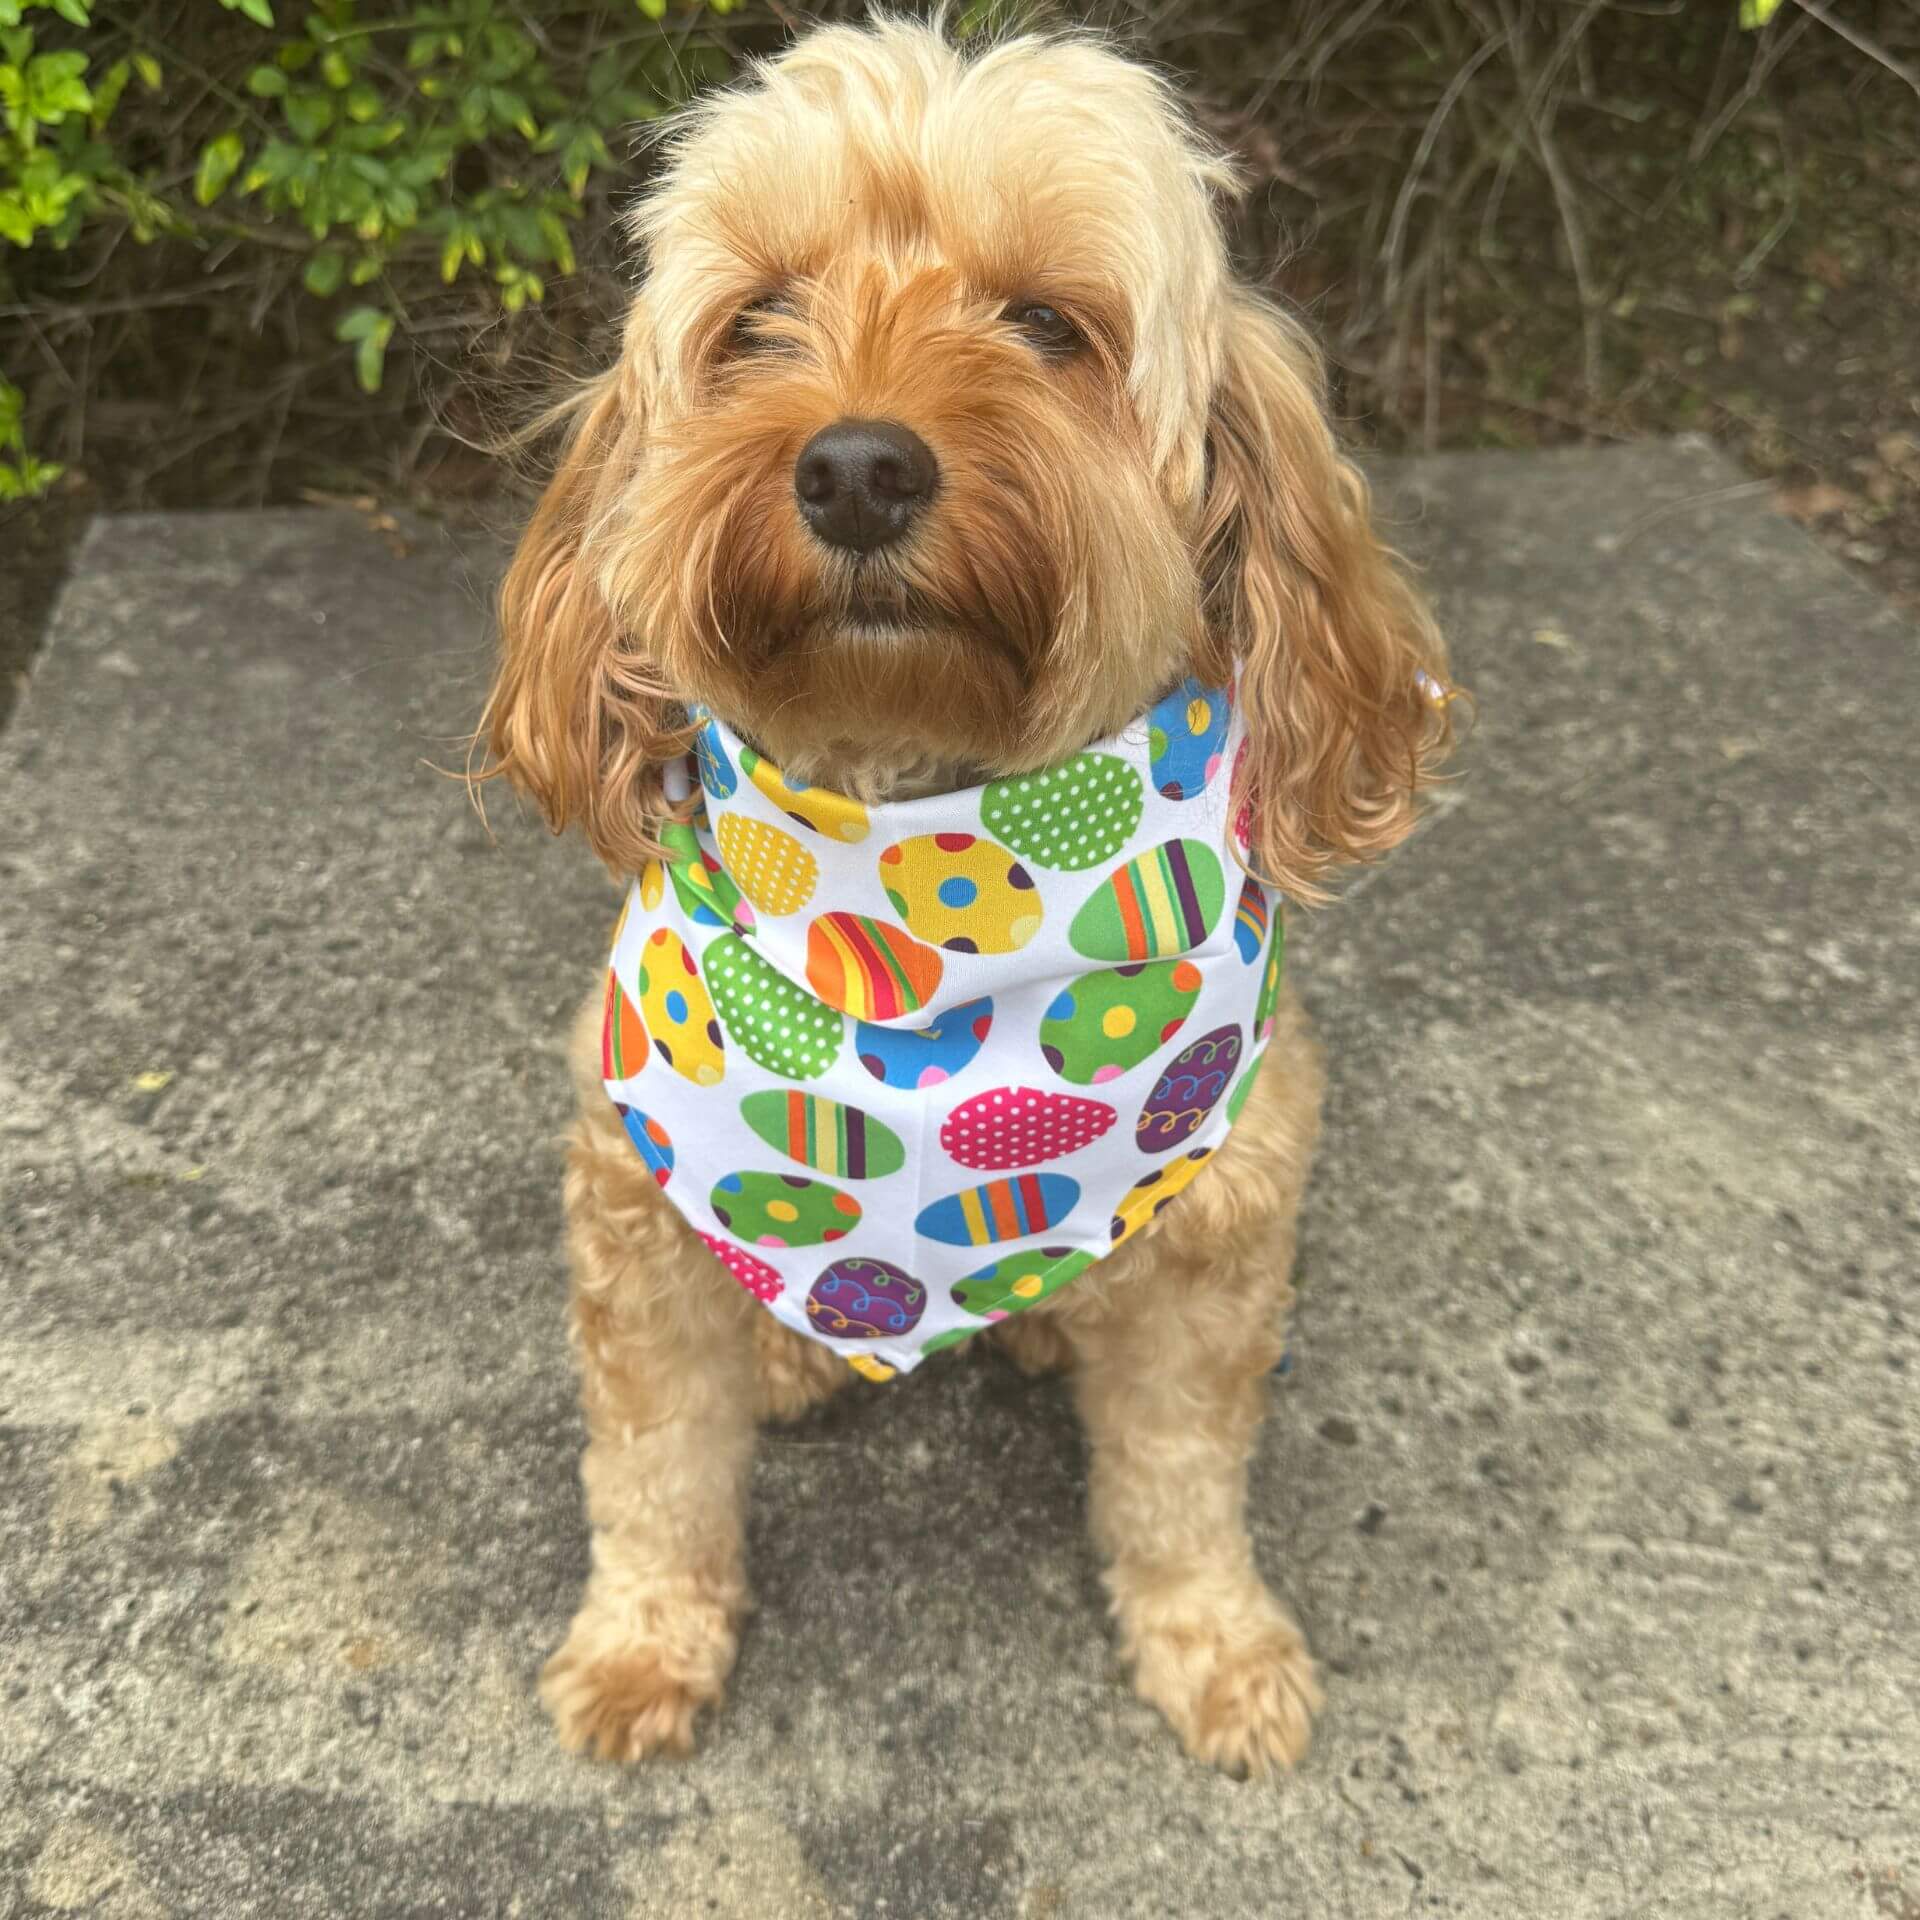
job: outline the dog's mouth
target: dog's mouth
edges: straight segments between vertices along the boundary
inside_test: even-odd
[[[952,612],[929,595],[899,580],[855,578],[837,610],[837,624],[851,633],[884,638],[952,629],[958,624]]]

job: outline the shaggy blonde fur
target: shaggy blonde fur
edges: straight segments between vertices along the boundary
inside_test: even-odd
[[[794,776],[879,800],[1042,766],[1118,729],[1189,671],[1220,682],[1236,663],[1252,741],[1233,798],[1249,812],[1253,864],[1296,899],[1317,899],[1331,870],[1393,846],[1413,825],[1416,791],[1449,742],[1446,707],[1420,691],[1445,665],[1428,613],[1370,527],[1365,486],[1328,431],[1319,358],[1299,327],[1231,277],[1216,208],[1236,183],[1158,78],[1087,37],[1012,38],[968,57],[932,28],[825,28],[689,113],[632,225],[648,262],[617,364],[582,396],[560,464],[501,592],[502,662],[483,726],[492,761],[562,828],[577,823],[616,874],[637,872],[671,813],[662,773],[688,746],[687,705],[705,703]],[[1240,1773],[1291,1765],[1321,1700],[1304,1640],[1256,1572],[1243,1516],[1246,1465],[1283,1335],[1294,1222],[1318,1124],[1321,1069],[1291,996],[1236,1131],[1180,1202],[1081,1279],[992,1334],[1031,1370],[1067,1364],[1092,1446],[1092,1512],[1124,1658],[1193,1754]],[[583,1606],[542,1687],[566,1744],[622,1759],[689,1746],[698,1712],[720,1700],[747,1600],[741,1512],[756,1418],[794,1415],[850,1378],[839,1357],[780,1328],[712,1260],[639,1162],[601,1088],[596,994],[571,1047],[581,1104],[565,1184],[594,1559]],[[902,421],[937,453],[939,493],[908,539],[855,561],[814,539],[793,502],[794,458],[817,429],[846,416]],[[1068,351],[1039,351],[1019,318],[1038,302],[1072,325]]]

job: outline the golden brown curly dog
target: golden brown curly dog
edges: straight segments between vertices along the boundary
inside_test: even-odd
[[[1189,673],[1237,684],[1251,739],[1233,799],[1253,805],[1252,864],[1296,900],[1318,900],[1332,868],[1391,848],[1413,825],[1415,791],[1448,741],[1440,644],[1426,610],[1371,531],[1366,489],[1329,434],[1318,357],[1298,326],[1231,275],[1215,208],[1236,182],[1157,77],[1088,38],[1016,38],[967,55],[924,26],[824,29],[689,113],[632,224],[647,261],[617,364],[582,396],[564,458],[512,564],[501,598],[503,656],[483,729],[497,770],[534,797],[556,830],[576,822],[617,874],[639,874],[676,809],[666,774],[690,746],[689,706],[702,704],[794,778],[883,802],[1048,766],[1121,728]],[[1092,1518],[1125,1659],[1193,1754],[1238,1772],[1289,1765],[1305,1750],[1321,1696],[1301,1633],[1259,1577],[1244,1522],[1245,1470],[1285,1331],[1295,1218],[1317,1130],[1322,1072],[1290,994],[1238,1126],[1182,1199],[1080,1279],[992,1332],[1027,1366],[1066,1363],[1092,1445]],[[572,1038],[581,1109],[566,1181],[575,1337],[584,1378],[592,1575],[542,1689],[566,1744],[625,1759],[690,1746],[697,1714],[721,1699],[747,1598],[742,1509],[757,1416],[795,1414],[851,1377],[843,1360],[762,1313],[662,1196],[603,1091],[597,993]],[[799,453],[826,426],[876,421],[940,477],[897,526],[822,527],[795,475]]]

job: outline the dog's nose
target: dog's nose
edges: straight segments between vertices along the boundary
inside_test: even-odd
[[[800,511],[814,533],[831,545],[862,555],[899,538],[930,499],[939,471],[932,450],[910,430],[894,421],[843,419],[821,430],[803,447],[794,467],[794,488]]]

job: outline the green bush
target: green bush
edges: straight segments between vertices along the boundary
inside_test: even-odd
[[[212,258],[257,253],[297,267],[305,295],[328,304],[331,331],[367,393],[381,388],[389,343],[433,287],[483,288],[487,304],[510,313],[544,299],[550,280],[575,270],[574,233],[596,175],[613,174],[630,131],[730,69],[724,21],[739,0],[551,0],[309,0],[297,14],[266,0],[187,0],[184,8],[90,0],[0,0],[0,303],[31,314],[36,262],[105,227],[137,244],[165,238]],[[0,501],[42,491],[61,469],[27,451],[22,394],[0,366]]]
[[[485,400],[591,366],[630,284],[615,204],[637,176],[632,131],[788,35],[800,14],[784,0],[0,0],[0,500],[38,493],[74,458],[114,504],[241,503],[344,481],[357,492],[377,463],[404,488],[426,472],[436,495],[490,483],[485,458],[448,482],[462,442],[500,439]],[[1729,267],[1742,291],[1793,227],[1804,190],[1833,225],[1852,192],[1831,142],[1799,139],[1805,85],[1878,81],[1888,129],[1910,123],[1896,0],[1860,9],[1862,24],[1788,0],[1718,0],[1694,9],[1602,0],[968,0],[950,10],[958,31],[1031,14],[1105,23],[1186,77],[1203,119],[1245,157],[1256,191],[1235,237],[1252,264],[1287,252],[1282,285],[1330,335],[1355,407],[1435,444],[1444,396],[1521,413],[1531,431],[1580,431],[1636,379],[1631,317],[1650,276],[1718,257],[1727,194],[1752,218]],[[866,0],[805,0],[807,16],[857,16]],[[1855,66],[1821,65],[1821,45]]]

